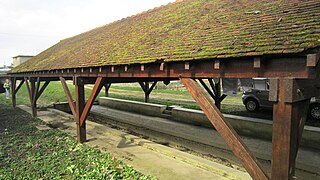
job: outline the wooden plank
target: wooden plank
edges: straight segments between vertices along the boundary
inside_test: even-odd
[[[180,80],[184,85],[206,115],[215,128],[235,155],[241,162],[247,171],[253,179],[258,179],[260,180],[269,179],[267,174],[265,173],[257,159],[254,157],[242,140],[229,123],[230,122],[226,121],[220,111],[215,106],[213,101],[205,96],[205,91],[199,87],[199,85],[193,80],[189,78],[181,78]]]
[[[76,119],[77,121],[76,114],[76,109],[74,105],[74,101],[73,100],[70,92],[66,82],[64,78],[62,77],[60,77],[60,80],[65,93],[69,104],[69,106],[71,110],[75,120],[77,123]]]
[[[87,102],[84,108],[80,118],[80,126],[81,126],[87,117],[92,106],[95,99],[101,90],[104,84],[104,78],[100,77],[98,77],[94,86]]]

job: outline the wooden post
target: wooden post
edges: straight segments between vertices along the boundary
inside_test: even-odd
[[[226,121],[222,114],[217,108],[214,103],[212,99],[206,97],[206,92],[193,80],[189,78],[180,78],[180,80],[184,85],[195,100],[201,108],[209,120],[221,136],[237,158],[238,158],[244,167],[254,180],[255,179],[264,180],[269,178],[258,161],[253,155],[244,143],[238,134],[237,134],[228,121]]]
[[[80,122],[79,120],[80,125],[84,123],[87,117],[92,106],[95,99],[101,90],[103,86],[104,82],[104,78],[100,77],[97,78],[91,93],[89,98],[88,99],[88,100],[80,117]]]
[[[139,82],[139,83],[145,94],[145,102],[149,102],[149,98],[150,94],[154,88],[157,83],[157,81],[154,81],[152,85],[151,86],[150,88],[149,83],[150,82],[144,82],[146,83],[142,82]]]
[[[12,105],[15,109],[16,105],[16,77],[12,77],[14,78],[11,78],[11,85],[12,95],[11,93],[12,97]]]
[[[14,82],[11,83],[13,83],[12,86],[12,101],[13,107],[16,107],[16,95],[19,90],[25,81],[25,79],[21,80],[18,86],[16,88],[16,78],[14,78]],[[29,90],[29,86],[27,86],[28,90],[28,92],[30,92]]]
[[[60,80],[62,84],[64,90],[67,97],[68,102],[76,123],[77,129],[77,139],[79,143],[82,143],[86,141],[86,119],[92,106],[95,99],[101,90],[104,85],[105,78],[100,77],[97,78],[95,84],[88,100],[86,104],[85,101],[85,95],[84,82],[82,78],[76,77],[75,76],[74,81],[76,92],[76,104],[74,107],[74,102],[72,98],[71,94],[64,78],[60,76]]]
[[[107,83],[104,85],[105,89],[105,97],[109,97],[109,90],[111,86],[111,83]]]
[[[84,84],[79,81],[79,78],[76,78],[75,82],[76,100],[76,116],[77,134],[77,139],[79,143],[82,143],[86,141],[86,125],[85,120],[81,125],[80,123],[81,113],[82,115],[85,105],[85,93]]]
[[[221,103],[226,96],[227,95],[221,95],[221,93],[220,80],[218,83],[214,83],[212,79],[208,79],[209,82],[212,89],[212,90],[208,87],[202,79],[199,79],[199,81],[205,89],[213,99],[215,102],[216,107],[219,109],[221,109]]]
[[[148,93],[150,87],[149,82],[145,82],[145,102],[149,102],[150,93]]]
[[[278,180],[284,180],[293,179],[295,172],[295,165],[296,157],[301,138],[308,107],[310,102],[309,98],[296,101],[287,101],[295,96],[292,84],[294,80],[292,79],[280,79],[276,86],[278,94],[276,100],[277,100],[274,104],[273,112],[272,141],[272,162],[271,166],[272,174],[271,172],[272,179]]]
[[[31,87],[30,91],[31,89],[31,101],[32,115],[33,117],[37,117],[37,104],[35,99],[37,92],[36,86],[36,82],[34,78],[31,78],[30,81]]]

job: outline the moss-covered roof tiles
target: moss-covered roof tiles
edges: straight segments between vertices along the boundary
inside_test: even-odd
[[[308,49],[320,46],[320,0],[314,0],[198,0],[184,0],[156,8],[140,14],[117,21],[81,34],[61,41],[55,45],[37,55],[28,62],[15,68],[11,72],[19,72],[58,69],[137,63],[150,63],[159,60],[168,61],[197,60],[206,58],[224,58],[248,56],[257,56],[269,54],[298,53]]]

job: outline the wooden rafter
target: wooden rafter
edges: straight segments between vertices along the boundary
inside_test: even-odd
[[[184,85],[206,115],[215,128],[235,155],[241,162],[247,171],[253,179],[257,179],[261,180],[265,179],[269,179],[268,175],[263,169],[259,162],[253,155],[244,143],[240,137],[235,131],[230,124],[223,116],[217,108],[212,100],[206,97],[205,92],[195,81],[189,78],[181,78],[180,80]]]

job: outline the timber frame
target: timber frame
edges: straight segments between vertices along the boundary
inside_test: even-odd
[[[86,119],[97,95],[104,86],[106,90],[106,96],[111,84],[116,83],[139,82],[145,93],[145,99],[147,103],[150,94],[157,82],[162,81],[167,84],[172,80],[180,80],[204,112],[212,124],[235,155],[241,162],[253,179],[290,179],[294,177],[295,162],[306,117],[307,107],[311,97],[320,95],[319,64],[319,55],[312,51],[311,54],[294,54],[283,56],[246,57],[235,59],[212,59],[181,62],[161,62],[147,64],[115,65],[96,67],[85,67],[69,69],[57,69],[31,72],[13,73],[8,75],[12,82],[12,96],[13,106],[16,107],[16,94],[24,82],[27,86],[33,114],[36,117],[37,100],[51,81],[60,81],[68,100],[69,105],[77,125],[78,141],[82,143],[86,141]],[[214,83],[212,78],[252,78],[255,77],[263,77],[270,78],[270,91],[269,100],[274,102],[272,142],[272,154],[271,173],[266,172],[232,127],[219,111],[220,103],[225,96],[220,94],[220,83]],[[87,102],[84,95],[84,84],[94,84],[93,89]],[[72,97],[65,80],[72,80],[76,91],[75,101]],[[211,89],[206,83],[202,80],[207,78]],[[150,88],[149,82],[153,82]],[[16,87],[18,80],[20,83]]]

